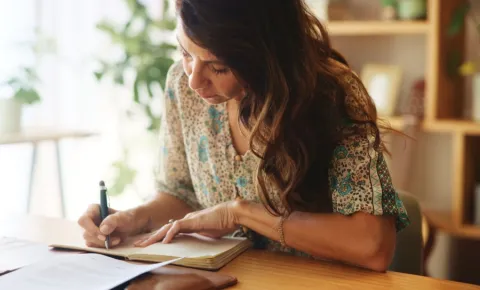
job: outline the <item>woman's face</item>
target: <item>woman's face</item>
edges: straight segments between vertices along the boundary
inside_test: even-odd
[[[205,101],[210,104],[219,104],[232,99],[240,100],[245,95],[245,90],[229,68],[212,54],[207,50],[197,45],[187,37],[184,31],[182,22],[179,19],[177,27],[177,37],[183,56],[183,68],[189,79],[189,87],[193,90]]]

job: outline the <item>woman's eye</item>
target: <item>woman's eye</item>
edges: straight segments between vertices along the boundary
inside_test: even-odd
[[[183,57],[190,57],[190,55],[183,49],[181,49],[181,54],[182,52]]]
[[[219,75],[220,74],[224,74],[228,72],[229,70],[229,69],[225,67],[223,68],[217,68],[213,66],[212,65],[212,70],[215,74]]]

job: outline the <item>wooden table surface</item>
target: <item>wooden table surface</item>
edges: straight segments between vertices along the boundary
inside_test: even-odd
[[[392,272],[380,273],[337,264],[324,262],[255,250],[248,250],[219,271],[234,276],[238,279],[238,284],[230,289],[367,289],[371,290],[380,289],[438,289],[453,290],[460,289],[464,290],[475,289],[480,290],[480,286],[472,285],[420,276]],[[47,243],[55,243],[67,242],[81,239],[81,228],[73,221],[28,215],[18,215],[10,216],[0,215],[0,236],[7,236]]]

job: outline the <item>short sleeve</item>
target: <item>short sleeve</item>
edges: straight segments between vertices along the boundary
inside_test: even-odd
[[[334,212],[349,215],[359,211],[377,215],[393,215],[396,219],[396,227],[398,232],[409,224],[409,220],[406,210],[395,189],[394,188],[386,161],[382,152],[374,146],[375,142],[375,135],[372,128],[371,132],[364,130],[365,134],[351,134],[338,144],[334,150],[331,166],[329,172],[329,180],[332,197],[333,207]],[[372,125],[349,125],[352,126],[360,126],[369,127]]]
[[[201,208],[196,197],[193,187],[186,155],[182,125],[179,108],[178,84],[181,77],[182,69],[176,62],[169,70],[167,77],[164,97],[162,101],[162,115],[160,128],[159,141],[160,149],[156,171],[156,187],[158,192],[170,194],[178,198],[183,201],[193,209],[197,210]]]

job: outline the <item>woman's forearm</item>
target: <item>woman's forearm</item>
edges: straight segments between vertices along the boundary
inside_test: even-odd
[[[283,224],[284,238],[288,246],[320,258],[340,261],[351,264],[383,272],[388,266],[393,254],[395,243],[395,227],[391,218],[379,217],[361,213],[350,216],[338,214],[322,214],[299,212],[293,212]],[[280,218],[273,216],[264,209],[263,205],[249,202],[241,201],[235,208],[238,223],[251,229],[271,239],[279,241],[280,235],[277,229]]]
[[[136,220],[138,221],[138,227],[144,231],[149,231],[160,228],[171,219],[180,219],[193,210],[183,201],[169,194],[159,192],[152,200],[151,200],[133,209],[132,210]]]

